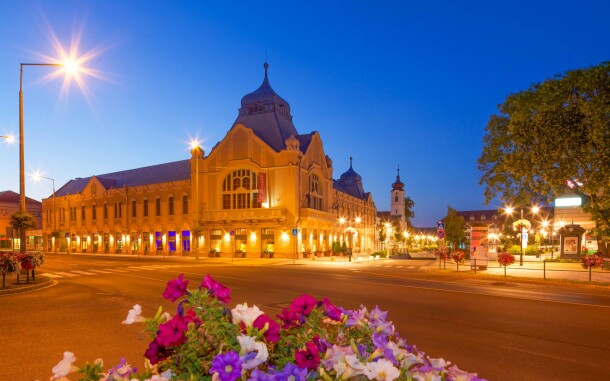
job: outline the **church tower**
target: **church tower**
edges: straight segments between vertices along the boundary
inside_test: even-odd
[[[400,179],[399,168],[398,166],[396,181],[392,184],[391,197],[391,206],[390,215],[393,217],[399,217],[402,223],[406,222],[405,221],[404,210],[405,212],[405,196],[404,185]]]

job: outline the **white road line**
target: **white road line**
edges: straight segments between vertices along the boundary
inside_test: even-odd
[[[396,266],[396,268],[400,269],[406,267],[402,265],[399,266]]]
[[[63,276],[72,277],[78,276],[79,275],[75,274],[64,272],[59,272],[55,273]]]
[[[95,273],[84,271],[71,271],[74,273],[85,275],[96,275]]]
[[[106,271],[113,272],[124,273],[129,272],[128,270],[112,269],[103,269]]]
[[[87,271],[98,273],[106,274],[110,274],[112,272],[100,270],[94,270],[90,269]]]
[[[60,275],[54,274],[48,273],[44,273],[40,275],[52,278],[60,278],[64,276]]]

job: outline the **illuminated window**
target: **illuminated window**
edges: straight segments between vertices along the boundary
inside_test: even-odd
[[[259,208],[262,206],[258,201],[258,189],[256,189],[257,179],[257,173],[246,169],[239,169],[226,176],[223,182],[222,195],[222,209],[244,209]]]
[[[320,183],[319,176],[315,174],[311,174],[309,177],[309,183],[308,200],[309,208],[320,210],[322,210],[322,193]]]
[[[235,246],[236,250],[239,250],[243,252],[246,252],[247,246],[247,233],[245,228],[237,228],[239,229],[235,229]]]
[[[211,229],[210,232],[210,249],[216,251],[216,252],[220,252],[222,240],[222,230],[218,229]]]

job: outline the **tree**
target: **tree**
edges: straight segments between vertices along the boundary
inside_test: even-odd
[[[456,210],[449,206],[447,214],[444,219],[445,225],[445,239],[452,244],[454,251],[462,243],[466,240],[465,227],[465,221],[463,216],[458,216]]]
[[[413,227],[411,219],[415,217],[415,214],[413,210],[415,203],[410,197],[405,197],[405,208],[404,213],[406,224],[407,230],[411,230]]]
[[[582,197],[582,210],[589,213],[596,226],[593,232],[601,243],[610,237],[610,193],[607,188],[610,182],[610,94],[610,61],[589,68],[570,71],[532,86],[528,89],[508,96],[503,104],[499,105],[499,113],[491,116],[485,130],[483,150],[477,164],[482,174],[480,183],[485,185],[486,202],[500,194],[503,201],[524,204],[540,202],[550,204],[556,197],[572,191]]]
[[[18,211],[12,214],[9,222],[12,227],[20,232],[20,252],[25,254],[26,250],[25,233],[26,230],[35,228],[37,225],[36,221],[33,215],[27,212]]]

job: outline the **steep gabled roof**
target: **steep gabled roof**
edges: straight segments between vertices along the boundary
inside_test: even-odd
[[[19,204],[20,202],[20,195],[17,193],[9,190],[7,191],[0,191],[0,202],[3,203],[12,203]],[[33,204],[40,205],[41,203],[40,201],[30,198],[26,196],[26,205],[29,204]]]
[[[264,63],[265,73],[263,82],[259,88],[253,92],[244,96],[241,101],[241,107],[237,118],[233,125],[242,124],[253,130],[254,133],[277,152],[285,148],[285,141],[292,135],[297,136],[299,135],[292,121],[292,117],[289,104],[272,89],[269,82],[267,72],[268,64]]]
[[[94,177],[107,189],[113,188],[132,187],[145,185],[187,180],[190,179],[190,160],[185,160],[167,163],[134,169],[111,173],[70,180],[70,181],[57,190],[56,195],[60,197],[65,195],[83,192],[92,177]]]

